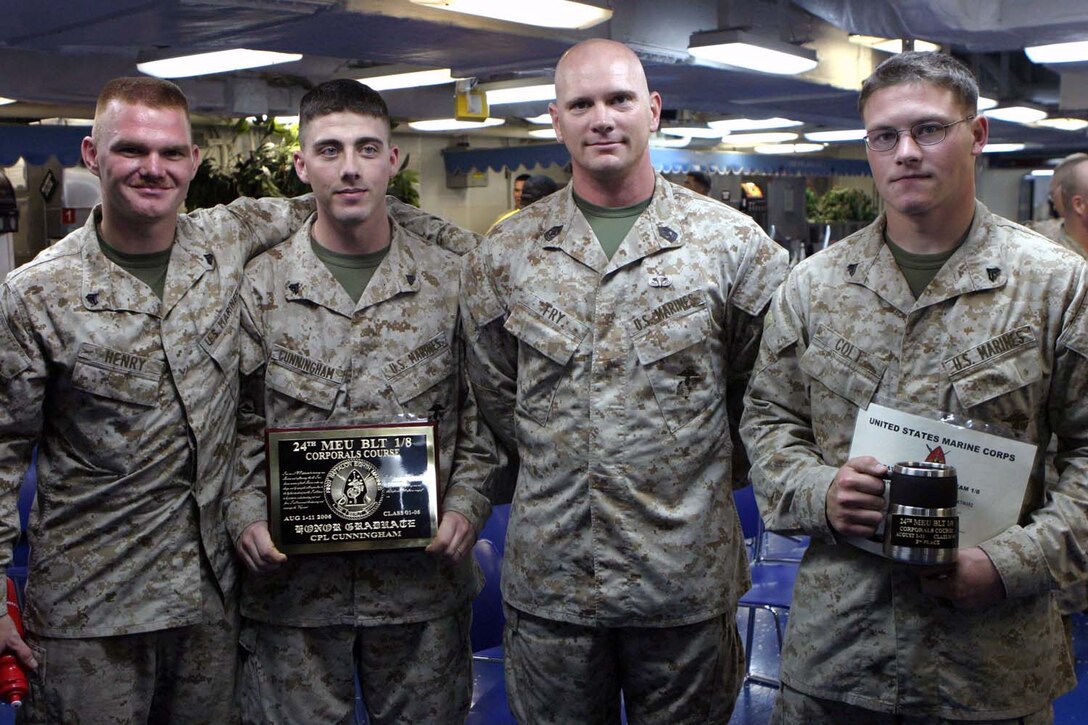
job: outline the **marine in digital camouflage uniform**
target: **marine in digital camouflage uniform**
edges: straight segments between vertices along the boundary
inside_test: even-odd
[[[458,327],[459,257],[419,238],[387,216],[384,197],[373,195],[396,169],[397,151],[389,142],[388,113],[379,95],[359,83],[345,80],[321,84],[303,98],[297,170],[314,188],[319,210],[289,241],[256,259],[247,269],[243,303],[242,399],[236,488],[228,507],[228,527],[251,571],[243,580],[244,652],[240,688],[244,721],[258,723],[343,722],[354,709],[353,671],[357,672],[371,723],[463,723],[471,696],[470,605],[481,584],[471,548],[491,509],[486,493],[494,461],[490,436],[477,430],[475,406],[461,365],[463,343]],[[268,427],[347,426],[398,422],[408,417],[438,421],[440,525],[429,549],[284,556],[273,546],[268,532],[263,431]],[[360,279],[359,269],[341,270],[370,255],[373,277]]]
[[[759,359],[752,375],[742,427],[760,507],[770,529],[807,533],[813,538],[797,577],[781,668],[782,689],[772,723],[850,722],[1051,721],[1051,700],[1075,685],[1071,654],[1052,592],[1083,580],[1088,559],[1088,488],[1088,269],[1080,258],[990,212],[974,199],[974,162],[988,139],[987,119],[974,114],[978,88],[966,67],[945,55],[906,52],[884,62],[866,82],[859,102],[868,135],[868,159],[887,210],[870,226],[796,266],[768,310]],[[1019,522],[978,546],[960,549],[954,567],[929,569],[898,564],[843,542],[841,536],[870,536],[883,515],[883,463],[868,455],[847,460],[856,415],[872,403],[932,416],[949,411],[1041,447],[1056,434],[1058,480],[1050,486],[1044,480],[1041,451],[1031,474]]]
[[[507,537],[501,584],[507,613],[505,652],[507,691],[515,718],[526,723],[616,723],[622,688],[628,722],[721,723],[728,721],[744,669],[734,620],[737,600],[749,585],[745,546],[731,496],[742,453],[734,437],[744,388],[758,346],[762,312],[787,269],[787,256],[745,215],[661,178],[650,165],[647,140],[659,121],[660,97],[649,92],[639,60],[623,44],[595,40],[573,47],[559,63],[553,119],[573,159],[573,183],[505,220],[467,259],[461,280],[470,374],[481,411],[521,460]],[[582,209],[582,199],[611,210],[642,203],[610,259]]]
[[[0,500],[4,551],[19,533],[18,485],[37,443],[37,503],[29,525],[31,551],[24,617],[32,658],[15,636],[6,618],[0,620],[4,643],[37,669],[31,674],[30,718],[36,722],[230,722],[237,636],[234,552],[222,524],[222,493],[231,461],[237,393],[238,291],[245,259],[298,227],[313,205],[303,202],[242,200],[226,207],[177,216],[200,155],[191,140],[185,96],[172,83],[146,78],[113,80],[102,92],[91,137],[83,142],[83,158],[102,183],[103,202],[83,226],[10,275],[0,291],[0,457],[4,495]],[[153,274],[139,278],[141,264],[156,253]]]

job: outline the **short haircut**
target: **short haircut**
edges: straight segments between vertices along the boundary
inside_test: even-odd
[[[387,105],[381,95],[365,84],[349,79],[336,79],[321,83],[310,90],[304,95],[300,103],[299,118],[299,136],[304,139],[307,126],[316,118],[339,112],[349,112],[378,118],[384,121],[387,131],[391,131],[390,117]]]
[[[1063,210],[1068,210],[1072,203],[1072,197],[1086,190],[1077,189],[1077,175],[1074,170],[1082,163],[1088,160],[1088,154],[1079,152],[1065,157],[1055,168],[1051,181],[1052,197],[1054,192],[1060,193]]]
[[[911,51],[895,55],[881,63],[863,83],[858,100],[858,110],[863,116],[866,102],[876,91],[905,83],[929,83],[951,91],[958,102],[970,113],[977,113],[978,89],[977,81],[969,69],[960,61],[949,55],[941,53]]]
[[[527,173],[523,173],[516,176],[513,183],[521,182],[525,182],[529,179],[531,175]]]
[[[712,187],[712,182],[710,176],[704,172],[694,170],[687,172],[686,176],[691,178],[697,182],[702,188],[701,194],[708,194]]]
[[[521,199],[523,208],[536,201],[558,190],[560,185],[549,176],[541,174],[528,176],[522,191]]]
[[[149,76],[138,76],[136,77],[120,77],[108,81],[100,91],[95,108],[95,129],[98,125],[98,120],[111,101],[118,101],[133,105],[138,104],[153,108],[165,108],[179,110],[185,114],[187,125],[189,121],[189,112],[188,101],[182,90],[174,82]]]

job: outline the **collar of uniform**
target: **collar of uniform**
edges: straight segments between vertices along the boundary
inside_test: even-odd
[[[163,314],[162,303],[146,285],[109,260],[102,251],[96,226],[102,217],[102,208],[100,204],[95,206],[81,231],[81,260],[82,264],[81,303],[85,309],[96,311],[113,311],[122,310],[154,315]]]
[[[356,311],[393,297],[400,293],[418,291],[419,283],[416,263],[404,240],[405,232],[390,216],[391,238],[389,251],[369,282],[357,304],[353,302],[329,269],[313,252],[309,237],[316,214],[311,216],[284,246],[282,263],[291,271],[286,277],[285,300],[290,301],[308,301],[350,318]]]
[[[641,214],[610,261],[606,258],[587,221],[574,201],[572,183],[554,194],[556,200],[551,206],[542,226],[544,231],[542,246],[562,250],[574,258],[602,273],[619,268],[664,249],[681,246],[683,242],[679,233],[669,222],[677,217],[674,213],[675,202],[671,184],[659,175],[655,175],[655,186],[650,206]]]
[[[190,236],[186,231],[189,227],[182,222],[184,218],[180,216],[168,268],[162,303],[162,313],[165,317],[170,311],[200,279],[203,275],[216,267],[218,260],[212,248],[208,246],[208,242],[215,241],[202,234]]]
[[[887,245],[883,241],[886,228],[886,216],[883,212],[874,223],[857,233],[851,242],[851,247],[843,262],[847,282],[865,285],[904,312],[931,305],[971,292],[1002,287],[1007,281],[1007,262],[1001,246],[993,237],[993,215],[982,203],[976,200],[974,217],[966,239],[940,270],[920,297],[915,300]]]

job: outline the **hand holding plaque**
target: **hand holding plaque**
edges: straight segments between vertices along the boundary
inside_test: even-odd
[[[437,531],[437,500],[438,470],[435,423],[419,422],[337,428],[268,429],[266,436],[270,512],[269,526],[274,544],[284,553],[322,553],[365,550],[419,548],[427,546]]]

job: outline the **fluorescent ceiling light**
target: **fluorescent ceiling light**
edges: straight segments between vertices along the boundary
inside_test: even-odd
[[[713,31],[691,34],[689,42],[689,53],[698,58],[765,73],[784,75],[794,75],[811,70],[818,65],[816,53],[811,50],[741,31]]]
[[[49,126],[93,126],[93,119],[84,118],[62,117],[44,118],[39,120],[38,125]]]
[[[292,116],[274,116],[274,122],[283,126],[297,127],[300,122],[300,118],[297,114]]]
[[[15,99],[8,98],[4,97],[0,97],[0,105],[5,105],[17,102],[17,100]]]
[[[446,84],[461,79],[452,77],[450,68],[435,69],[405,72],[381,75],[370,77],[362,77],[355,79],[378,92],[406,88],[412,88]]]
[[[987,144],[983,149],[982,153],[1005,153],[1019,151],[1025,149],[1025,144],[1021,143],[994,143],[992,144]]]
[[[795,144],[775,144],[755,146],[754,151],[761,154],[789,154],[810,153],[822,150],[825,145],[814,143],[799,143]]]
[[[534,138],[555,140],[557,137],[555,130],[552,128],[542,128],[540,129],[533,129],[528,131],[529,136]]]
[[[849,42],[889,53],[897,54],[903,52],[904,39],[890,39],[877,36],[859,35],[848,35]],[[918,39],[914,39],[914,50],[931,52],[939,50],[939,46],[931,42]]]
[[[864,129],[851,129],[849,130],[823,131],[804,133],[804,139],[815,142],[839,142],[860,141],[864,138],[866,133]]]
[[[718,131],[726,132],[773,129],[794,127],[802,125],[801,121],[778,117],[762,119],[751,119],[747,118],[719,120],[708,122],[708,126]]]
[[[660,128],[660,133],[672,136],[692,138],[720,138],[729,133],[704,126],[702,127],[666,127]]]
[[[415,4],[438,9],[541,27],[583,29],[592,27],[611,18],[613,12],[609,9],[570,0],[534,0],[530,2],[523,0],[410,0]]]
[[[1068,131],[1077,131],[1088,127],[1088,120],[1076,118],[1046,118],[1036,121],[1034,125],[1049,128]]]
[[[1030,172],[1030,176],[1037,177],[1049,177],[1054,175],[1054,169],[1035,169]]]
[[[296,61],[302,58],[302,54],[240,49],[220,51],[183,56],[136,64],[141,73],[162,78],[181,78],[213,74]]]
[[[649,145],[656,148],[682,148],[688,146],[692,140],[691,137],[668,137],[658,134],[650,137]]]
[[[488,104],[492,106],[497,105],[541,101],[553,101],[556,97],[555,84],[539,84],[538,85],[506,87],[489,89],[485,88]]]
[[[1047,114],[1044,110],[1027,106],[1017,105],[1019,106],[1008,106],[995,108],[985,111],[985,115],[991,118],[1007,122],[1024,124],[1033,123],[1046,118]]]
[[[506,121],[501,118],[488,118],[482,121],[462,121],[450,118],[451,119],[438,119],[415,121],[408,123],[409,127],[415,130],[431,132],[447,131],[468,130],[501,125]]]
[[[977,112],[985,111],[996,107],[998,104],[997,100],[979,95],[977,102]]]
[[[552,119],[550,113],[545,113],[537,116],[524,119],[530,124],[541,125],[552,125]]]
[[[738,134],[732,135],[723,138],[722,143],[726,145],[737,146],[753,146],[771,144],[792,142],[798,138],[798,134],[793,132],[770,132],[766,133]]]
[[[1088,41],[1071,42],[1034,46],[1025,48],[1025,53],[1033,63],[1060,63],[1088,61]]]

